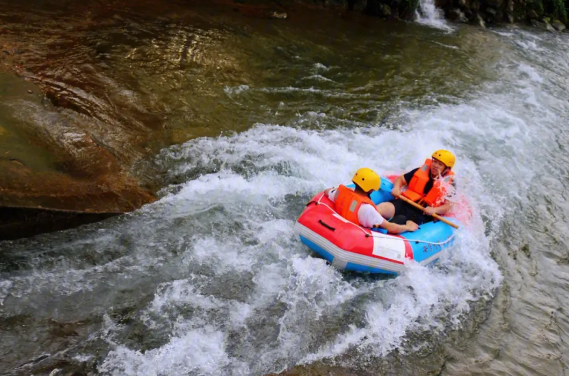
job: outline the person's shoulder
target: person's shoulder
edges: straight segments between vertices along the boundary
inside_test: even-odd
[[[353,191],[355,190],[355,187],[351,186],[347,186],[343,184],[339,184],[338,186],[333,188],[335,190],[345,189]]]
[[[419,166],[418,168],[413,169],[410,171],[404,174],[404,177],[407,182],[409,182],[410,178],[419,170]]]

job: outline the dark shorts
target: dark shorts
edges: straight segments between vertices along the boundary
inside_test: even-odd
[[[402,200],[398,199],[395,199],[390,201],[395,207],[395,213],[393,218],[391,222],[398,224],[404,225],[408,219],[420,225],[433,220],[432,216],[427,216],[420,210],[408,204]]]

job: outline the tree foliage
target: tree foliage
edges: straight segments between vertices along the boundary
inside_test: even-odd
[[[547,4],[551,9],[551,15],[555,18],[560,20],[565,23],[567,22],[567,6],[569,2],[564,2],[564,0],[549,0],[553,4]]]

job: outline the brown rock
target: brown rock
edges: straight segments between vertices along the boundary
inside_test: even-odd
[[[561,32],[565,30],[566,29],[566,25],[560,21],[558,20],[554,20],[551,25],[552,25],[553,28],[559,32]]]
[[[145,204],[155,200],[153,196],[139,187],[134,179],[125,176],[121,174],[105,175],[92,180],[77,179],[65,174],[52,172],[39,172],[33,171],[19,161],[4,160],[0,160],[0,206],[4,207],[37,208],[47,208],[60,211],[100,213],[120,213],[134,210]]]
[[[528,20],[533,20],[538,19],[539,16],[538,15],[534,10],[528,10],[526,14]]]
[[[512,0],[507,0],[506,10],[510,13],[513,14],[514,8],[514,1]]]
[[[535,27],[545,31],[555,32],[556,30],[548,23],[540,22],[536,20],[531,20],[531,24]]]
[[[464,23],[468,22],[468,18],[458,9],[451,9],[446,12],[446,17],[451,20],[458,22],[462,22]]]

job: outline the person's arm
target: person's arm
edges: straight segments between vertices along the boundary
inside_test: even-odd
[[[408,220],[405,225],[401,225],[389,222],[385,220],[380,224],[376,226],[378,226],[388,231],[388,233],[397,234],[408,231],[412,232],[417,230],[418,226],[415,222]]]
[[[391,191],[391,194],[395,197],[399,196],[401,194],[401,190],[402,186],[406,185],[407,183],[405,179],[404,175],[400,175],[395,181],[393,184],[393,187]]]
[[[334,203],[338,192],[337,187],[330,187],[332,188],[328,188],[324,191],[324,195],[328,198]]]
[[[414,231],[418,229],[418,225],[411,221],[407,221],[406,225],[401,225],[389,222],[382,217],[372,205],[367,204],[363,204],[358,211],[358,220],[362,226],[367,227],[380,227],[386,229],[390,233],[396,234],[401,233],[407,231]]]
[[[416,168],[398,177],[394,183],[394,186],[391,192],[394,197],[396,197],[401,194],[401,188],[406,185],[410,182],[418,168]]]
[[[450,201],[446,200],[441,206],[435,207],[431,207],[429,206],[424,209],[424,213],[430,216],[434,215],[432,214],[444,215],[449,212],[452,207],[452,203]]]

